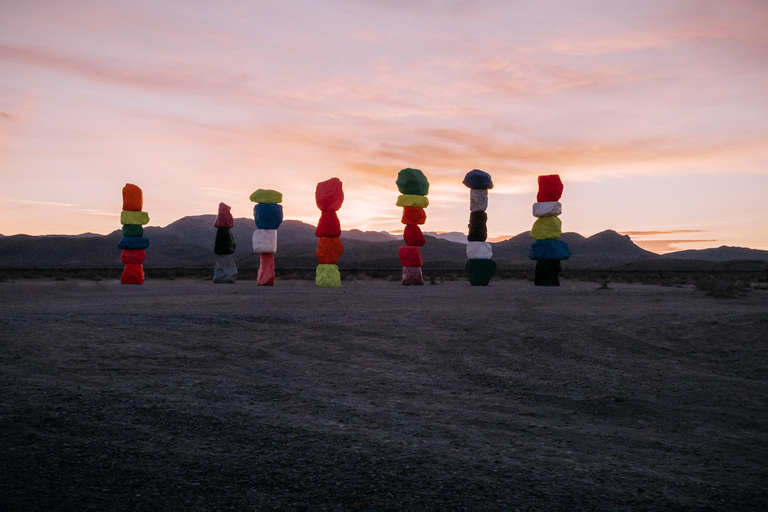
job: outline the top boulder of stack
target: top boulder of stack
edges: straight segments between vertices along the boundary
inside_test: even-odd
[[[133,184],[128,183],[122,188],[123,204],[122,211],[142,211],[143,207],[143,194],[141,188]]]
[[[493,183],[490,175],[482,170],[474,169],[466,174],[462,183],[470,189],[493,189]]]
[[[429,183],[426,177],[421,170],[410,168],[406,168],[399,171],[396,184],[401,194],[406,195],[420,195],[424,196],[428,195],[429,187]]]
[[[250,195],[250,201],[257,203],[267,203],[278,204],[282,202],[282,193],[274,190],[264,189],[258,189]]]
[[[344,198],[342,181],[335,177],[317,184],[315,194],[317,207],[322,211],[337,211],[341,208]]]
[[[539,187],[537,197],[537,202],[556,202],[560,200],[563,190],[563,184],[559,175],[555,174],[551,175],[542,175],[538,177],[538,185]]]

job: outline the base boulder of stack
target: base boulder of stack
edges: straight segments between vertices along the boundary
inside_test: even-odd
[[[145,275],[141,264],[126,264],[123,272],[121,278],[121,284],[135,284],[140,285],[144,283]]]
[[[423,285],[424,281],[421,267],[403,266],[402,271],[402,285]]]
[[[548,259],[546,260],[538,260],[536,265],[534,283],[537,286],[560,286],[559,278],[558,275],[562,269],[562,266],[559,259]]]
[[[337,265],[329,264],[319,264],[316,269],[316,285],[319,287],[341,287],[341,282],[340,273]]]
[[[494,276],[497,265],[492,259],[468,259],[465,268],[471,286],[487,286],[493,276]]]
[[[213,282],[218,284],[221,283],[235,283],[238,274],[235,262],[233,256],[230,254],[216,254],[215,259]]]
[[[257,276],[257,285],[262,286],[273,286],[275,283],[275,272],[274,253],[262,252],[260,255],[260,264]]]

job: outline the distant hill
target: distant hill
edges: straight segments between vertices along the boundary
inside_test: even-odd
[[[697,250],[684,250],[662,255],[661,258],[668,259],[699,260],[722,262],[739,260],[744,261],[754,260],[757,261],[768,261],[768,251],[740,247],[720,246],[722,247]]]
[[[573,233],[564,233],[561,238],[571,249],[573,256],[566,264],[566,268],[635,268],[640,269],[707,268],[733,261],[768,262],[768,251],[729,247],[672,253],[661,256],[638,247],[628,236],[607,230],[589,237]],[[0,267],[121,267],[118,245],[122,231],[116,230],[106,236],[87,233],[71,236],[53,235],[39,236],[17,235],[0,237]],[[214,261],[213,246],[216,233],[214,214],[183,217],[165,227],[146,227],[145,234],[151,242],[145,263],[146,267],[212,267]],[[397,247],[403,245],[402,238],[385,232],[355,230],[342,231],[341,237],[345,250],[338,263],[341,268],[400,268]],[[297,220],[285,220],[278,229],[278,250],[275,256],[276,266],[284,268],[312,268],[317,265],[315,227]],[[466,261],[466,235],[455,232],[438,234],[426,231],[427,244],[421,249],[425,268],[463,268]],[[533,239],[525,232],[493,245],[494,259],[500,265],[529,267],[532,263],[527,257]],[[237,243],[235,258],[239,268],[258,268],[259,256],[251,251],[251,238],[255,227],[252,219],[239,218],[234,220],[233,234]]]

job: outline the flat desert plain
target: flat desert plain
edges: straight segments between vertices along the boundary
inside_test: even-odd
[[[320,289],[309,281],[278,280],[275,287],[259,287],[252,281],[220,286],[201,279],[151,280],[140,286],[121,286],[115,281],[12,280],[0,283],[0,502],[2,510],[456,509],[549,510],[768,509],[768,292],[757,290],[735,299],[715,299],[692,287],[613,284],[606,291],[589,282],[564,281],[560,288],[538,288],[523,280],[494,280],[489,287],[471,287],[465,280],[410,288],[385,280],[345,281],[342,289]]]

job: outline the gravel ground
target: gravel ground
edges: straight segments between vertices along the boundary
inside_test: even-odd
[[[349,281],[340,289],[321,289],[306,281],[278,281],[276,287],[257,287],[254,281],[222,286],[196,279],[153,281],[149,275],[145,286],[121,286],[115,281],[11,280],[0,284],[0,506],[5,510],[229,510],[277,509],[700,510],[768,509],[768,292],[757,290],[737,299],[715,299],[694,288],[615,284],[602,291],[593,283],[564,281],[561,288],[538,288],[522,280],[493,281],[489,287],[470,287],[466,280],[413,288],[382,280]]]

